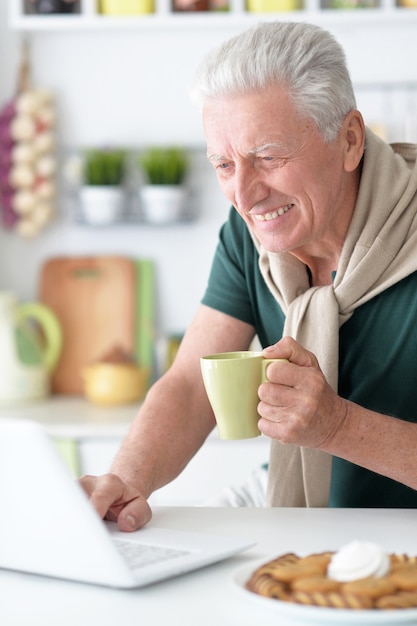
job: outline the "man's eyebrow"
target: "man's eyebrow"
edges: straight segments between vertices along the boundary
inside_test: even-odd
[[[262,152],[269,149],[274,149],[283,150],[286,148],[285,144],[278,142],[268,142],[256,147],[249,149],[246,156],[252,156]],[[207,159],[212,162],[219,161],[227,161],[228,159],[222,155],[216,154],[215,153],[211,154],[207,153]]]
[[[216,154],[208,154],[207,152],[207,159],[210,161],[217,161],[226,160],[224,156]]]
[[[284,144],[283,144],[279,142],[268,142],[254,148],[248,151],[248,155],[255,155],[266,150],[271,149],[277,149],[281,150],[285,148]]]

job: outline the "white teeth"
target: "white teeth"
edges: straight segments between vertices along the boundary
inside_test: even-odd
[[[282,207],[276,211],[270,212],[263,214],[255,215],[255,219],[259,221],[269,221],[275,219],[279,216],[281,216],[287,212],[291,207],[290,203],[288,206]]]

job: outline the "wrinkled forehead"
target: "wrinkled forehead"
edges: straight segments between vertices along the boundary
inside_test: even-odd
[[[273,89],[256,92],[213,98],[206,102],[203,111],[203,126],[207,143],[208,153],[214,155],[224,155],[224,146],[230,146],[242,153],[256,153],[271,145],[287,147],[294,143],[299,135],[305,132],[306,126],[313,123],[299,114],[287,92]]]

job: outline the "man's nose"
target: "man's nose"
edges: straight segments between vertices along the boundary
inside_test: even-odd
[[[234,197],[238,207],[245,211],[249,210],[251,208],[258,202],[264,199],[269,193],[268,188],[259,172],[254,167],[248,166],[236,168],[234,183],[235,183]]]

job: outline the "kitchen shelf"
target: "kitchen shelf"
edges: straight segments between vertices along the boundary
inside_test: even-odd
[[[183,211],[176,219],[157,222],[150,221],[144,216],[140,206],[136,201],[137,194],[128,195],[122,216],[109,223],[98,224],[89,222],[84,216],[81,209],[79,197],[77,193],[67,193],[66,200],[66,204],[67,212],[70,216],[71,223],[75,226],[95,230],[104,230],[117,227],[143,227],[159,229],[193,225],[200,218],[199,207],[199,199],[198,194],[194,189],[190,189],[188,195]]]
[[[175,220],[158,223],[147,220],[143,216],[127,215],[107,224],[92,224],[78,214],[72,217],[72,222],[74,226],[95,230],[103,230],[121,227],[145,227],[158,229],[178,227],[190,225],[196,222],[198,216],[194,215],[186,214]]]
[[[412,8],[397,6],[395,0],[379,0],[379,6],[370,8],[340,9],[322,8],[320,0],[304,0],[304,10],[269,13],[258,13],[245,11],[245,0],[230,0],[230,11],[215,11],[180,13],[171,12],[169,0],[156,0],[156,13],[127,16],[115,16],[103,15],[96,12],[95,0],[81,0],[81,13],[54,15],[29,15],[24,13],[24,0],[9,0],[9,23],[11,28],[19,30],[35,31],[129,29],[157,29],[166,28],[175,30],[200,28],[209,29],[244,27],[258,21],[284,20],[305,21],[322,24],[338,23],[344,25],[361,23],[384,24],[409,23],[417,20],[417,6]]]

